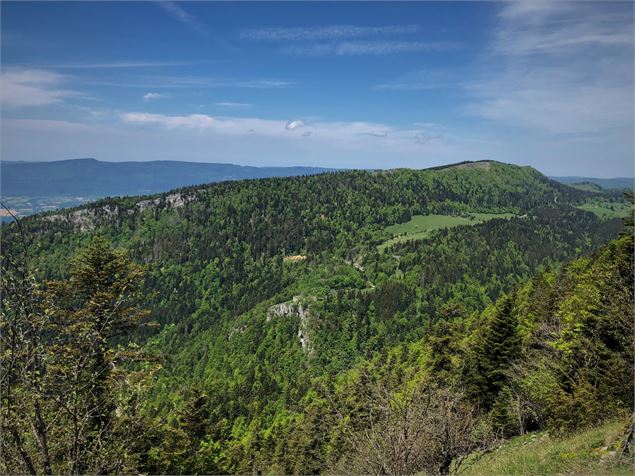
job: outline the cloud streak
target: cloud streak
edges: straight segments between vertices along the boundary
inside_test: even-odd
[[[82,96],[79,92],[61,88],[61,84],[66,80],[64,76],[48,71],[33,69],[10,69],[0,72],[0,101],[4,107],[23,107],[46,106],[60,103],[69,98]]]
[[[491,47],[491,65],[502,65],[465,86],[474,99],[464,108],[468,114],[510,125],[555,134],[576,134],[595,135],[611,130],[633,131],[633,69],[632,47],[633,29],[632,6],[622,5],[557,2],[553,3],[513,2],[504,5],[499,14],[500,24]]]
[[[358,38],[372,36],[401,35],[411,34],[420,32],[422,28],[417,25],[362,26],[348,25],[329,25],[327,26],[299,27],[276,27],[256,29],[249,29],[243,30],[240,34],[240,38],[249,40],[282,41],[336,40],[339,39]]]
[[[186,10],[176,3],[172,1],[160,1],[156,3],[162,10],[192,30],[202,36],[207,37],[208,33],[195,17],[188,13]]]
[[[377,145],[379,140],[384,146],[395,149],[419,147],[423,144],[436,139],[442,139],[441,135],[421,126],[413,128],[396,128],[388,125],[361,121],[357,122],[328,122],[322,121],[308,122],[298,119],[287,121],[257,118],[214,116],[203,114],[177,115],[168,115],[139,112],[127,112],[120,115],[121,122],[128,124],[135,124],[142,127],[151,126],[174,132],[193,132],[199,135],[222,136],[255,136],[294,140],[305,140],[309,137],[313,140],[335,143],[350,147],[367,147]],[[421,140],[426,136],[426,141]]]
[[[218,102],[214,104],[219,107],[230,108],[243,109],[251,107],[252,105],[251,103],[241,102]]]
[[[343,56],[378,55],[384,55],[404,53],[443,51],[456,48],[456,44],[445,42],[399,41],[372,41],[349,41],[333,43],[323,43],[303,45],[292,45],[281,48],[281,51],[286,54],[306,56],[324,56],[328,55]]]

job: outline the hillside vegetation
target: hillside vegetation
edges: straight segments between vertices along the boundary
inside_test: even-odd
[[[421,239],[426,238],[433,231],[456,226],[476,224],[485,221],[496,218],[512,218],[513,214],[474,213],[470,213],[465,216],[445,215],[414,215],[408,222],[389,226],[384,230],[395,237],[378,246],[378,250],[382,250],[394,244],[406,241]]]
[[[467,462],[464,474],[469,475],[505,474],[512,475],[535,474],[582,474],[605,475],[631,475],[634,469],[632,459],[621,453],[625,432],[631,420],[622,419],[613,421],[563,437],[553,437],[546,432],[534,433],[516,437],[500,447],[478,459],[471,465]]]
[[[45,376],[67,371],[45,339],[38,348],[43,356],[38,373],[12,376],[22,398],[14,402],[3,394],[6,421],[15,421],[16,439],[2,447],[7,472],[29,470],[16,442],[25,439],[24,451],[42,449],[28,424],[39,403],[43,421],[53,421],[51,460],[57,471],[181,473],[443,473],[457,469],[465,458],[515,435],[542,430],[564,435],[614,417],[632,406],[632,229],[616,241],[623,221],[575,208],[606,196],[554,183],[533,169],[488,162],[429,170],[357,171],[222,183],[176,190],[162,195],[106,199],[79,208],[31,217],[3,228],[4,295],[43,296],[6,309],[3,322],[28,323],[27,315],[42,316],[40,332],[73,355],[79,355],[61,323],[69,308],[97,336],[105,356],[87,368],[85,376],[110,361],[117,392],[107,401],[87,396],[86,405],[107,415],[92,422],[86,440],[103,459],[93,462],[59,443],[72,419],[57,418],[64,398],[39,400],[40,395],[60,396],[72,391]],[[103,336],[93,328],[94,302],[128,302],[112,333]],[[98,450],[115,435],[127,457]],[[20,353],[10,347],[2,356],[20,362]],[[94,271],[114,262],[110,276]],[[61,320],[51,328],[47,322],[56,315]],[[387,241],[404,232],[403,240]],[[93,436],[101,428],[103,439]]]

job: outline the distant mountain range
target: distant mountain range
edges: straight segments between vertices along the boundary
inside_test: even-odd
[[[175,161],[121,162],[103,162],[91,158],[46,162],[17,162],[3,161],[1,169],[1,195],[5,197],[24,196],[34,197],[51,196],[71,196],[94,197],[153,194],[185,186],[230,180],[318,174],[332,169],[313,167],[257,167],[218,163],[199,163]]]
[[[553,176],[550,178],[561,183],[569,185],[572,184],[578,184],[589,183],[598,185],[604,189],[633,189],[635,183],[635,179],[626,177],[610,178],[597,178],[574,176],[555,177]]]

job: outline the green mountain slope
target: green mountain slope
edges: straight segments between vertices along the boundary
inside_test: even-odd
[[[453,379],[464,379],[466,398],[497,414],[496,427],[512,435],[516,430],[506,421],[502,393],[506,380],[491,379],[472,353],[489,347],[476,345],[482,325],[506,306],[496,300],[527,282],[535,273],[554,272],[565,262],[589,254],[616,236],[622,222],[575,208],[599,195],[553,182],[534,170],[490,161],[431,170],[356,171],[310,176],[229,182],[181,189],[155,196],[106,199],[75,209],[30,217],[20,222],[38,278],[66,278],[68,259],[96,235],[103,235],[148,269],[139,300],[159,326],[156,330],[140,330],[118,342],[136,342],[161,359],[162,365],[145,397],[144,410],[158,436],[148,440],[142,471],[177,473],[259,472],[314,473],[331,469],[350,448],[347,438],[370,421],[362,398],[367,376],[392,391],[403,392],[434,375],[443,386]],[[476,215],[493,219],[436,230],[376,249],[394,236],[390,231],[418,216],[445,216],[450,223]],[[20,254],[20,235],[15,225],[3,226],[3,255]],[[528,317],[512,350],[524,353],[540,322]],[[533,292],[524,287],[514,297],[513,307],[530,305],[517,300]],[[196,431],[183,424],[197,414]],[[530,421],[537,429],[553,415]],[[554,290],[548,303],[561,298]],[[557,380],[549,393],[559,392]],[[580,323],[572,316],[573,330]]]

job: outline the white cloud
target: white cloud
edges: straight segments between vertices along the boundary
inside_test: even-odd
[[[218,102],[214,104],[219,107],[230,108],[236,108],[240,109],[247,108],[251,107],[253,105],[251,103],[241,102]]]
[[[161,99],[169,97],[166,94],[150,92],[147,93],[143,95],[143,100],[146,102],[157,99]]]
[[[33,69],[11,69],[0,72],[0,101],[4,107],[21,107],[44,106],[63,102],[66,98],[81,96],[78,92],[60,88],[65,78],[58,74],[48,71]]]
[[[289,130],[293,130],[304,126],[304,122],[300,120],[294,120],[286,123],[285,128],[285,129]]]
[[[309,56],[322,56],[327,55],[344,56],[367,55],[381,55],[427,51],[442,51],[454,48],[456,45],[451,43],[441,42],[401,41],[343,41],[345,42],[312,44],[304,45],[291,45],[282,48],[282,52],[287,54]]]
[[[156,99],[160,99],[168,97],[165,95],[166,94],[149,92],[143,95],[144,102],[145,101],[150,101]]]
[[[301,27],[276,27],[256,29],[249,29],[242,31],[240,36],[245,39],[254,40],[281,41],[324,40],[330,40],[370,36],[387,35],[397,35],[412,34],[421,31],[421,27],[417,25],[362,26],[348,25],[329,25],[327,26]]]
[[[183,7],[172,1],[158,1],[157,4],[167,13],[194,31],[203,36],[208,36],[207,32],[203,26],[199,23],[197,19],[187,12]]]
[[[381,143],[391,149],[418,148],[422,143],[420,135],[425,128],[430,138],[441,138],[433,130],[419,126],[411,129],[407,128],[401,129],[383,124],[364,122],[323,122],[318,121],[307,123],[301,120],[284,121],[268,119],[220,116],[214,117],[204,114],[195,114],[180,116],[174,116],[141,112],[128,112],[120,115],[121,120],[126,123],[142,126],[157,126],[166,130],[186,132],[191,131],[200,135],[227,136],[256,136],[282,139],[294,141],[307,136],[330,143],[336,143],[346,147],[368,147],[378,144],[377,139],[382,139]]]
[[[199,130],[210,128],[216,125],[217,121],[210,116],[202,114],[193,114],[186,116],[170,116],[157,114],[134,112],[123,113],[121,117],[125,122],[142,124],[147,123],[154,123],[159,124],[169,129],[184,127]]]

